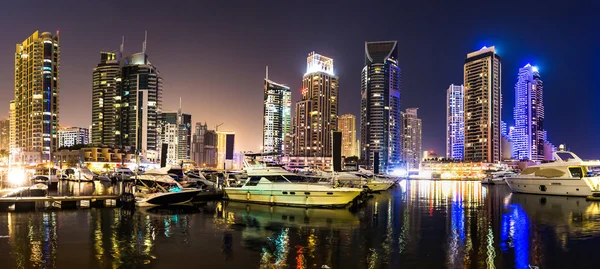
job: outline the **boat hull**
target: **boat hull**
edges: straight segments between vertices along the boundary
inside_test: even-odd
[[[178,192],[155,193],[147,195],[140,200],[136,201],[136,205],[141,206],[158,206],[175,205],[187,203],[189,202],[201,192],[201,190],[186,190]]]
[[[309,207],[342,207],[348,204],[363,191],[360,189],[341,191],[335,189],[315,190],[265,190],[246,188],[225,188],[226,197],[230,200],[235,201],[279,205]]]
[[[573,196],[588,196],[593,194],[590,188],[583,180],[576,178],[561,179],[543,178],[507,178],[506,182],[514,193],[522,193],[552,195]]]
[[[393,184],[393,182],[370,182],[364,185],[364,186],[368,188],[370,191],[375,192],[379,192],[384,191],[390,188]]]

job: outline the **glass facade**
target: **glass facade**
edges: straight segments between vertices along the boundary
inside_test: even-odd
[[[306,156],[327,157],[332,155],[331,138],[331,132],[337,130],[338,110],[338,77],[334,75],[333,64],[333,59],[311,52],[307,58],[307,71],[303,78],[302,96],[302,100],[296,104],[296,132],[294,145],[295,149],[294,154],[297,156]]]
[[[515,98],[514,117],[515,125],[512,134],[512,154],[514,159],[521,160],[532,160],[537,161],[544,160],[545,134],[543,123],[544,119],[543,92],[543,83],[537,68],[528,64],[520,68],[515,89]]]
[[[156,161],[148,156],[158,157],[157,153],[159,144],[159,118],[162,105],[162,78],[157,68],[148,61],[148,57],[144,52],[131,55],[121,60],[121,67],[122,73],[119,88],[119,94],[121,97],[121,118],[119,122],[118,131],[119,135],[116,143],[122,147],[130,147],[146,158]]]
[[[400,79],[401,71],[397,63],[398,54],[396,41],[382,41],[380,42],[365,42],[365,63],[361,75],[361,135],[360,139],[361,151],[360,155],[367,162],[369,167],[373,167],[374,162],[379,162],[380,171],[391,170],[401,162],[401,123],[400,100]],[[374,152],[379,152],[379,160],[373,160]]]
[[[471,162],[496,162],[501,161],[501,137],[500,133],[501,111],[501,63],[500,58],[496,53],[494,47],[483,47],[482,49],[468,54],[464,66],[464,160]]]
[[[97,66],[93,71],[92,102],[92,143],[99,145],[115,146],[118,134],[117,131],[118,122],[120,118],[120,104],[121,96],[119,95],[118,82],[121,76],[121,69],[117,55],[112,52],[100,52],[100,61]]]
[[[16,149],[32,154],[39,154],[41,160],[51,160],[51,152],[57,151],[58,139],[57,135],[59,120],[59,69],[60,50],[58,33],[54,34],[46,32],[40,34],[36,31],[21,43],[16,45],[15,60],[15,109],[14,113],[15,119],[15,136],[14,141]]]
[[[282,155],[284,151],[284,138],[291,133],[291,91],[289,87],[272,81],[266,78],[264,82],[264,95],[263,118],[263,152],[268,153],[277,153],[278,155]]]
[[[447,91],[447,103],[446,150],[446,157],[457,160],[463,160],[464,156],[464,89],[463,85],[450,85]]]

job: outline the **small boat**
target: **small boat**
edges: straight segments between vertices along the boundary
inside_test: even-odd
[[[594,194],[600,195],[600,161],[585,161],[581,159],[573,153],[568,151],[558,151],[554,153],[555,162],[545,163],[525,168],[520,174],[506,178],[507,183],[513,192],[521,193],[572,196],[590,196]]]
[[[507,184],[505,180],[508,177],[516,176],[518,174],[514,171],[510,170],[503,170],[501,171],[493,172],[487,177],[481,180],[482,185],[483,184],[500,185],[505,185]]]
[[[170,167],[165,168],[150,170],[139,176],[136,181],[136,186],[134,194],[137,206],[159,206],[183,204],[189,202],[203,190],[199,189],[185,189],[168,174]]]

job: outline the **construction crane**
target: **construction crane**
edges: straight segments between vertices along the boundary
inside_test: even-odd
[[[215,132],[218,131],[218,127],[224,124],[225,123],[219,123],[221,124],[217,124],[215,128]]]

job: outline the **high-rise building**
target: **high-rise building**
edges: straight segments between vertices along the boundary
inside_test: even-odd
[[[89,128],[73,127],[68,127],[64,128],[60,127],[58,131],[58,147],[61,148],[66,147],[70,147],[76,145],[85,145],[90,143],[89,138]]]
[[[346,157],[357,156],[356,133],[356,117],[352,114],[344,114],[339,117],[338,122],[338,129],[342,134],[342,156]]]
[[[190,160],[191,128],[191,115],[183,113],[180,110],[176,112],[162,112],[160,116],[160,134],[161,144],[167,144],[167,158],[166,163],[172,165],[176,164],[181,160]],[[162,147],[159,148],[161,151]]]
[[[545,144],[544,133],[544,127],[543,84],[538,69],[534,66],[528,64],[519,69],[518,79],[515,85],[515,100],[514,115],[515,127],[512,134],[512,150],[513,158],[520,160],[526,159],[536,161],[544,160],[544,148]]]
[[[296,129],[294,148],[295,146],[294,154],[298,156],[303,156],[324,157],[332,155],[331,132],[337,130],[338,104],[338,77],[334,75],[333,63],[333,59],[311,52],[307,58],[307,71],[303,77],[302,100],[296,104]]]
[[[447,90],[447,109],[446,142],[446,157],[457,160],[463,160],[464,156],[464,89],[463,85],[455,85],[451,84]]]
[[[58,33],[54,34],[47,32],[40,34],[36,30],[32,35],[16,46],[15,61],[15,147],[29,154],[37,154],[41,157],[37,160],[51,160],[51,152],[56,151],[58,145],[57,132],[59,121],[59,72],[60,50]]]
[[[14,100],[13,99],[10,103],[9,117],[10,123],[10,134],[9,147],[11,153],[15,148],[16,150],[16,109]]]
[[[121,96],[119,90],[119,83],[121,80],[121,69],[119,61],[119,54],[112,52],[100,52],[100,61],[93,71],[92,100],[92,143],[99,145],[115,146],[119,132],[118,128],[120,117]]]
[[[8,118],[0,120],[0,151],[10,152],[10,132],[11,134],[10,125],[10,118]]]
[[[284,141],[287,135],[289,135],[291,131],[291,91],[289,87],[275,82],[268,79],[268,68],[267,70],[267,75],[264,82],[264,95],[263,118],[263,152],[268,153],[275,153],[279,155],[283,155],[285,145]]]
[[[216,167],[218,162],[217,149],[217,142],[218,138],[217,133],[213,130],[208,130],[208,127],[206,123],[203,124],[198,122],[195,127],[195,130],[193,135],[191,151],[193,161],[200,167]]]
[[[500,133],[501,109],[501,63],[499,55],[496,52],[494,47],[483,47],[482,49],[468,54],[464,65],[464,148],[464,160],[478,162],[497,162],[501,160],[501,137]]]
[[[503,121],[501,121],[501,144],[502,160],[511,160],[512,158],[512,140],[509,132],[509,128],[507,124]],[[514,129],[512,126],[510,130]]]
[[[121,98],[121,114],[120,123],[117,131],[119,135],[116,143],[123,148],[130,148],[134,150],[144,158],[151,161],[157,161],[159,157],[158,154],[159,149],[158,145],[160,141],[159,132],[159,119],[162,106],[162,78],[157,68],[148,60],[148,56],[145,52],[145,41],[143,52],[137,53],[121,59],[121,70],[122,68],[121,80],[119,89]]]
[[[417,112],[418,108],[407,108],[406,112],[402,112],[402,123],[401,128],[403,144],[402,147],[402,159],[407,163],[407,169],[418,169],[420,163],[422,159],[422,131],[421,120],[417,116]]]
[[[223,131],[216,131],[217,137],[217,168],[226,169],[233,169],[234,152],[235,144],[234,146],[235,132]]]
[[[400,97],[400,80],[401,70],[398,65],[398,58],[397,41],[378,41],[376,42],[365,42],[365,60],[361,75],[361,116],[360,121],[361,157],[372,167],[375,162],[379,162],[380,170],[384,171],[392,169],[401,161],[401,145],[400,130],[401,126]],[[379,160],[374,160],[374,152],[379,152]]]

